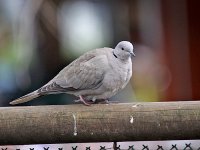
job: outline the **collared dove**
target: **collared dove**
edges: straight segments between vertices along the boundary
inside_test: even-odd
[[[106,100],[116,94],[117,92],[125,87],[129,81],[132,75],[132,66],[131,55],[136,56],[133,52],[133,46],[130,42],[126,41],[120,41],[114,49],[106,47],[92,50],[84,54],[75,60],[58,73],[55,77],[46,84],[37,90],[33,92],[19,98],[9,103],[13,105],[26,102],[38,97],[50,94],[54,94],[65,93],[72,94],[78,97],[81,102],[86,105],[90,105],[90,102],[95,102],[95,100]]]

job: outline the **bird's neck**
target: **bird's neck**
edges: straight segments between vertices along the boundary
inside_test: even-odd
[[[115,58],[119,58],[117,56],[114,52],[113,50],[113,55]]]
[[[114,49],[113,52],[113,56],[117,59],[123,62],[125,62],[129,61],[130,57],[129,56],[124,54],[124,53],[121,52],[121,50]]]

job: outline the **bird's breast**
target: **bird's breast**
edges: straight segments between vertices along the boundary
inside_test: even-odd
[[[109,73],[105,76],[106,80],[105,80],[107,85],[106,85],[111,91],[112,89],[114,93],[115,92],[125,87],[129,81],[131,77],[132,71],[131,69],[127,68],[117,68],[112,70],[111,69],[110,73]]]

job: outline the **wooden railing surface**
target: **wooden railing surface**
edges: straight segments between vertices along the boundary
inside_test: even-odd
[[[0,107],[0,145],[50,144],[58,143],[101,142],[135,141],[160,140],[175,140],[200,139],[200,102],[196,101],[183,101],[181,102],[160,102],[138,103],[101,104],[95,104],[90,106],[86,106],[77,104],[73,105],[54,105],[46,106]]]

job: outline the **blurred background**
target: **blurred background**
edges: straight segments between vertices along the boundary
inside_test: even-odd
[[[111,1],[103,0],[83,0],[79,1],[61,0],[19,0],[15,1],[11,0],[0,0],[0,106],[8,106],[10,101],[36,89],[42,86],[55,76],[59,71],[83,53],[94,48],[109,47],[114,48],[119,41],[128,40],[134,44],[135,52],[136,56],[133,60],[133,76],[129,84],[125,89],[112,99],[125,102],[142,101],[164,101],[187,100],[200,100],[200,94],[200,10],[199,12],[200,1],[196,0],[120,0]],[[63,94],[42,97],[30,102],[23,104],[24,105],[61,104],[73,103],[75,97]]]

